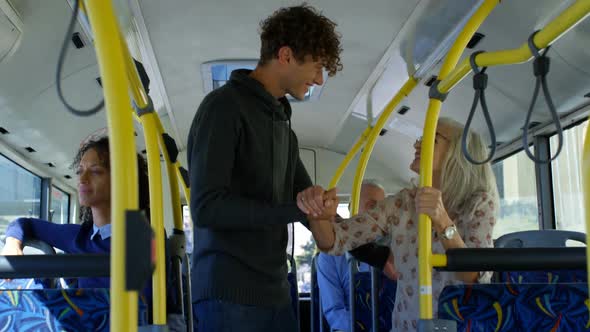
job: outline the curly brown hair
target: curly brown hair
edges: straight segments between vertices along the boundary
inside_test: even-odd
[[[291,48],[297,61],[302,63],[306,55],[311,55],[314,61],[322,61],[325,68],[331,77],[343,68],[340,57],[342,49],[340,42],[340,34],[334,30],[337,24],[326,17],[318,10],[304,3],[298,6],[282,8],[276,11],[269,17],[260,23],[261,37],[261,53],[259,65],[263,65],[278,57],[278,52],[281,47],[287,46]]]
[[[101,137],[101,138],[90,140],[82,144],[75,156],[72,164],[70,167],[73,169],[77,169],[81,161],[84,154],[91,149],[97,153],[103,166],[110,170],[110,159],[109,142],[108,137]],[[139,193],[139,208],[144,211],[149,219],[149,182],[146,159],[141,155],[137,154],[138,177]],[[88,207],[80,206],[80,223],[86,225],[91,225],[93,221],[91,209]]]

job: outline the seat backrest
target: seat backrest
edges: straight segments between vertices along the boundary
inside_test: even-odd
[[[110,304],[109,289],[36,289],[34,290],[8,290],[0,292],[0,326],[7,331],[109,331],[109,308]],[[144,299],[139,297],[138,325],[144,325],[148,324],[147,306]]]
[[[372,298],[371,287],[372,283],[371,276],[371,272],[357,272],[354,277],[355,279],[355,285],[354,289],[355,295],[355,331],[373,331],[372,326]],[[378,331],[390,331],[392,326],[392,313],[394,308],[397,286],[397,282],[389,279],[381,274],[378,293],[379,301],[378,309],[379,313],[379,327]]]
[[[586,302],[588,297],[588,288],[586,283],[570,284],[482,284],[446,286],[439,297],[438,310],[438,318],[457,321],[457,332],[468,331],[582,331],[588,330],[589,312]]]
[[[586,244],[586,235],[580,232],[561,230],[533,230],[531,231],[524,231],[511,233],[503,235],[494,242],[494,246],[497,248],[521,248],[542,247],[546,248],[551,247],[566,247],[566,242],[569,240],[577,241]]]
[[[522,248],[541,247],[545,248],[560,247],[566,247],[568,240],[577,241],[586,245],[586,235],[580,232],[560,230],[534,230],[532,231],[524,231],[506,234],[497,239],[494,244],[496,248]],[[540,283],[587,282],[587,272],[584,270],[552,270],[550,271],[509,271],[499,272],[497,280],[500,282],[519,283]]]
[[[311,323],[311,332],[329,332],[330,330],[329,326],[323,314],[321,306],[319,286],[317,280],[317,256],[320,254],[318,253],[313,256],[311,267],[311,275],[310,304],[310,311],[311,315],[310,319]]]

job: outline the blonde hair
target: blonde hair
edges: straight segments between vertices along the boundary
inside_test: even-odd
[[[458,122],[449,118],[439,118],[438,125],[446,125],[452,129],[452,133],[449,139],[449,147],[443,161],[441,173],[441,189],[443,196],[443,201],[449,212],[460,213],[469,207],[464,205],[470,201],[470,196],[477,192],[485,192],[492,196],[495,203],[498,201],[498,194],[495,177],[490,163],[479,165],[475,165],[469,162],[464,156],[461,147],[461,139],[464,126]],[[488,149],[480,135],[470,130],[467,136],[467,150],[474,159],[479,160],[484,160],[488,155]],[[498,203],[493,205],[497,207]]]

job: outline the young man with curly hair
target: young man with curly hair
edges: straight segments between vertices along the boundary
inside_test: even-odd
[[[323,84],[324,69],[331,76],[342,69],[340,58],[341,46],[335,23],[310,6],[302,5],[279,9],[261,23],[261,51],[259,63],[254,70],[235,70],[226,85],[211,92],[202,102],[193,121],[188,140],[188,158],[191,188],[190,209],[194,224],[194,248],[192,260],[192,278],[193,312],[197,322],[195,326],[199,332],[218,331],[296,331],[297,324],[292,305],[286,275],[286,248],[288,240],[287,224],[302,221],[307,227],[306,212],[297,207],[295,199],[298,192],[317,193],[314,213],[322,213],[321,187],[314,187],[300,159],[297,138],[290,125],[291,109],[286,93],[302,101],[310,86]]]

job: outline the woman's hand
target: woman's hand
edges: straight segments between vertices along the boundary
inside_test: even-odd
[[[322,214],[324,209],[324,196],[325,190],[320,186],[312,186],[308,188],[297,194],[297,198],[296,200],[298,208],[303,212],[309,216],[316,217]]]
[[[396,280],[399,278],[399,274],[396,270],[394,261],[394,257],[392,252],[390,252],[387,260],[383,268],[383,273],[391,280]]]
[[[21,241],[15,238],[11,237],[7,237],[5,243],[5,244],[0,255],[7,256],[23,255],[23,251],[22,250],[23,246]]]
[[[307,217],[312,234],[319,249],[323,251],[328,251],[333,247],[335,240],[335,236],[333,222],[339,202],[336,193],[336,189],[335,189],[322,193],[323,203],[323,213],[312,215],[308,214]]]
[[[327,220],[332,221],[337,214],[337,209],[339,202],[337,195],[337,190],[335,187],[334,189],[327,191],[323,193],[323,210],[321,214],[315,215],[308,215],[308,220],[312,221],[319,220]]]
[[[443,203],[441,191],[435,188],[429,187],[422,187],[417,190],[415,200],[416,209],[418,214],[425,214],[429,216],[432,222],[433,227],[437,233],[441,234],[449,225],[450,227],[453,223],[449,217]]]
[[[320,219],[325,220],[336,215],[336,210],[339,202],[337,198],[337,190],[336,188],[326,191],[320,186],[312,186],[299,193],[297,196],[297,207],[308,216],[308,219]]]

